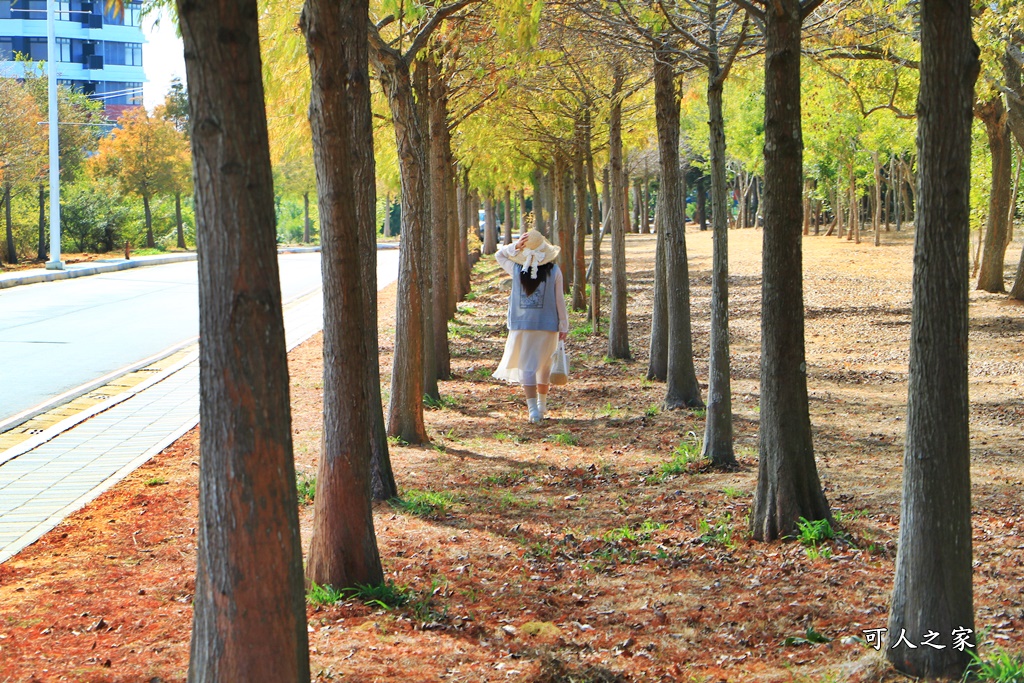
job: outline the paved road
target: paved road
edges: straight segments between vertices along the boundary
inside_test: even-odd
[[[158,266],[0,290],[0,422],[63,393],[197,336],[198,328],[197,270],[194,262]],[[280,261],[283,299],[287,302],[320,287],[320,257],[319,253],[281,254]],[[381,287],[397,278],[398,250],[378,251],[378,276]]]

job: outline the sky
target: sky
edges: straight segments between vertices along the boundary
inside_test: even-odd
[[[160,14],[148,17],[143,22],[143,32],[146,38],[143,48],[143,64],[147,79],[143,87],[144,105],[150,110],[157,105],[163,103],[165,95],[169,91],[172,78],[176,75],[185,81],[185,71],[182,40],[177,35],[176,28],[172,19],[161,10]]]

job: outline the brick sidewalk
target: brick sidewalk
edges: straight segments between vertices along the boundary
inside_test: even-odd
[[[6,561],[54,527],[68,515],[88,503],[136,468],[168,446],[198,423],[198,359],[193,355],[168,369],[150,385],[127,398],[115,397],[109,410],[100,405],[95,415],[41,443],[18,446],[0,454],[0,562]],[[318,290],[289,306],[285,313],[287,343],[289,351],[322,328],[322,296]]]

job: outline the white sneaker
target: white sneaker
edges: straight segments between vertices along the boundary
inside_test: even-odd
[[[538,424],[542,422],[543,418],[538,399],[536,398],[527,398],[527,405],[529,412],[529,421],[534,424]]]

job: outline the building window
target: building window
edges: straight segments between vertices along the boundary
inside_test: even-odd
[[[56,41],[57,52],[59,56],[58,61],[63,62],[71,62],[71,38],[57,38]]]
[[[0,61],[9,61],[13,60],[13,40],[9,37],[0,37]]]
[[[9,19],[12,17],[11,12],[11,4],[10,0],[0,0],[0,19]]]
[[[29,59],[36,61],[45,61],[47,58],[47,38],[26,38]]]
[[[107,64],[114,65],[125,65],[125,43],[107,41],[104,45],[102,53]]]
[[[142,7],[141,3],[133,2],[125,3],[125,10],[124,8],[125,17],[124,24],[130,26],[141,26],[141,17]]]
[[[142,43],[129,43],[125,45],[125,64],[131,66],[142,66]]]
[[[11,10],[12,18],[31,20],[46,20],[47,15],[46,10],[46,0],[14,0],[11,4]]]

